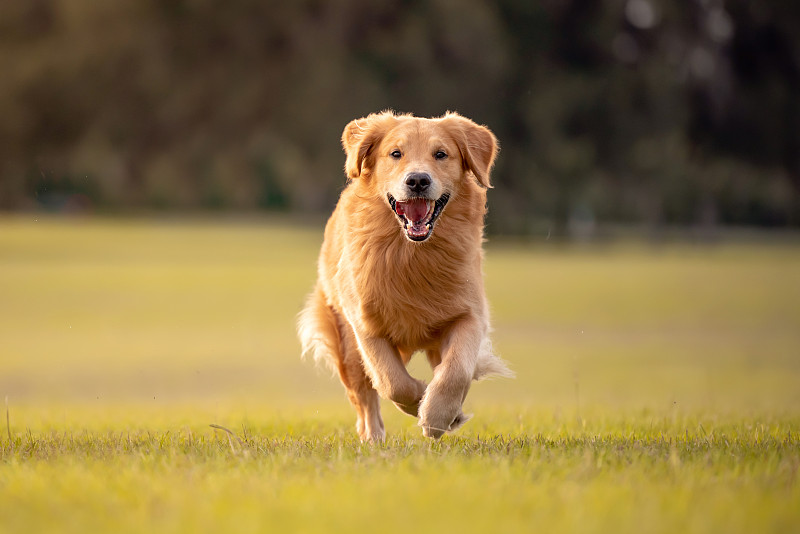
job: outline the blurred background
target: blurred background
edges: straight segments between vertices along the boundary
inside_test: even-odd
[[[675,409],[771,413],[800,410],[800,233],[800,3],[774,0],[507,0],[325,1],[211,0],[0,0],[0,397],[64,408],[47,398],[81,399],[119,416],[111,400],[128,399],[160,410],[171,402],[255,398],[253,414],[309,404],[316,410],[336,407],[348,429],[353,419],[338,381],[300,362],[293,321],[313,285],[324,220],[344,185],[341,131],[350,120],[387,108],[429,117],[455,110],[495,130],[502,146],[490,195],[486,276],[497,350],[517,372],[518,379],[480,385],[467,401],[587,413],[601,406],[673,414]],[[756,228],[755,239],[695,239],[731,235],[734,227]],[[562,241],[600,240],[604,246],[561,246]],[[431,371],[416,359],[411,372],[427,380]],[[650,239],[607,239],[635,232]],[[414,420],[396,416],[413,430]]]
[[[387,108],[428,117],[455,110],[493,129],[503,145],[494,175],[489,224],[491,233],[592,237],[617,224],[657,231],[674,227],[716,229],[731,226],[795,228],[800,224],[800,3],[775,0],[498,0],[414,0],[380,3],[357,0],[318,1],[216,0],[13,0],[0,3],[0,209],[8,211],[121,212],[152,210],[327,213],[344,185],[340,132],[349,120]]]

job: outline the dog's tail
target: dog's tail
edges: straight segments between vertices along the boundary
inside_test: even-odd
[[[508,366],[506,362],[494,354],[490,340],[487,335],[483,340],[473,378],[476,381],[488,378],[497,377],[514,378],[515,374]]]
[[[308,297],[305,308],[298,314],[297,323],[298,336],[301,343],[303,358],[311,356],[317,364],[326,366],[335,374],[338,370],[339,355],[341,351],[341,342],[337,319],[330,307],[326,303],[322,292],[318,286]]]

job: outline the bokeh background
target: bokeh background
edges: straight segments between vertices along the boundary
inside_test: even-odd
[[[517,371],[518,379],[477,386],[469,401],[583,411],[602,406],[671,410],[674,402],[689,410],[797,410],[800,343],[800,257],[796,235],[800,217],[800,9],[793,2],[698,0],[409,1],[381,3],[363,1],[27,0],[0,3],[0,207],[0,289],[0,393],[17,402],[48,404],[53,399],[80,399],[102,408],[124,399],[161,407],[180,401],[251,399],[259,415],[274,406],[337,407],[349,427],[352,415],[337,381],[300,362],[293,321],[313,283],[323,224],[344,185],[341,131],[350,120],[387,108],[428,116],[457,111],[494,129],[502,145],[490,192],[486,268],[497,350]],[[744,226],[758,231],[730,241],[731,228]],[[414,360],[411,372],[429,380],[430,368]],[[602,241],[599,246],[563,246],[564,241]]]
[[[331,209],[343,184],[340,132],[349,120],[387,108],[429,117],[452,109],[494,129],[503,147],[494,176],[489,231],[494,233],[592,237],[617,224],[658,231],[675,226],[709,230],[730,225],[787,228],[800,226],[800,4],[779,0],[690,0],[679,2],[648,0],[413,0],[379,3],[362,0],[319,1],[217,0],[30,0],[0,2],[0,208],[6,210],[92,211],[169,210],[288,211],[319,215]]]

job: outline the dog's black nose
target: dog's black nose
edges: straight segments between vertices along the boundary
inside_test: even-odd
[[[432,180],[429,173],[415,172],[407,175],[405,182],[410,191],[414,193],[421,193],[427,189],[430,185]]]

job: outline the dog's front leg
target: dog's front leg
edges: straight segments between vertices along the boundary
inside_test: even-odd
[[[361,336],[357,334],[358,345],[362,354],[364,365],[374,387],[382,397],[391,400],[399,409],[408,414],[417,417],[420,402],[425,392],[426,387],[425,383],[410,376],[405,367],[396,348],[383,338]]]
[[[481,343],[486,333],[485,329],[476,318],[470,317],[461,320],[452,327],[443,340],[441,363],[435,367],[433,379],[428,387],[420,407],[420,419],[419,424],[423,429],[423,433],[426,437],[439,438],[447,431],[454,430],[464,424],[470,417],[462,413],[462,406],[474,376]]]

